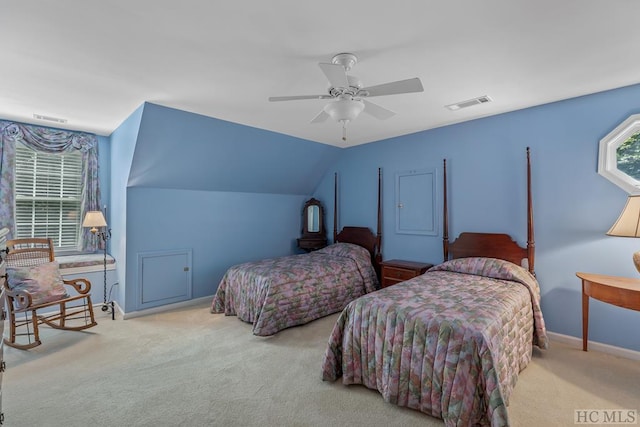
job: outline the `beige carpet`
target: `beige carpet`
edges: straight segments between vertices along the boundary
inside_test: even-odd
[[[27,352],[5,347],[7,367],[2,384],[2,408],[6,427],[70,426],[442,426],[441,421],[415,411],[385,403],[377,392],[358,386],[344,386],[339,382],[327,383],[320,380],[320,368],[326,342],[337,316],[333,315],[302,327],[291,328],[267,339],[251,335],[251,327],[236,318],[210,314],[206,304],[127,320],[112,321],[98,310],[99,325],[86,332],[67,332],[43,328],[43,345]],[[551,349],[544,352],[536,351],[531,365],[522,372],[509,407],[512,426],[573,426],[574,409],[640,409],[640,363],[592,351],[587,352],[553,341]]]

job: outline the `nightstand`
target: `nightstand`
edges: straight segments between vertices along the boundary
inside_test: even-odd
[[[319,238],[297,238],[297,246],[301,249],[307,252],[315,251],[316,250],[321,249],[327,246],[327,238],[317,237]]]
[[[420,275],[433,266],[434,264],[401,260],[393,259],[395,260],[390,260],[381,262],[381,287],[384,288],[410,279]]]

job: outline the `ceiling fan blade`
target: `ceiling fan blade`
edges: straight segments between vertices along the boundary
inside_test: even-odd
[[[405,93],[420,92],[424,91],[423,87],[419,78],[413,78],[411,79],[403,80],[369,87],[363,88],[358,92],[357,96],[368,96],[366,97],[389,95],[400,94]]]
[[[362,99],[362,101],[365,105],[364,112],[369,114],[378,119],[383,120],[387,119],[395,115],[396,113],[392,111],[371,102],[366,100]]]
[[[325,121],[330,117],[328,113],[327,114],[324,110],[320,110],[322,111],[313,119],[312,119],[310,123],[320,123]]]
[[[319,65],[332,87],[342,87],[346,88],[350,86],[347,78],[346,71],[343,65],[330,63],[319,63]]]
[[[268,99],[270,102],[281,101],[297,100],[316,99],[331,99],[333,98],[329,95],[302,95],[298,96],[287,96],[269,97]]]

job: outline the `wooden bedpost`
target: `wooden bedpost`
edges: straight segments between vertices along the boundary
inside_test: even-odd
[[[338,228],[337,223],[337,182],[338,178],[337,173],[336,171],[334,174],[334,208],[333,229],[333,243],[336,243],[337,237],[338,232],[337,231]]]
[[[382,260],[382,250],[381,246],[382,236],[382,218],[381,197],[382,175],[381,169],[379,166],[378,171],[378,194],[377,217],[377,231],[376,242],[377,250],[375,255],[376,261],[378,265]]]
[[[449,257],[449,251],[448,218],[448,211],[447,188],[447,179],[446,162],[446,158],[443,161],[443,243],[444,261],[447,261]]]
[[[531,186],[531,172],[530,151],[530,147],[526,147],[527,163],[527,246],[528,264],[528,268],[531,273],[534,273],[535,255],[535,247],[533,213],[533,208]]]

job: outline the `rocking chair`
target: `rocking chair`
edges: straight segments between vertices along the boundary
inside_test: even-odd
[[[41,344],[39,333],[39,325],[45,324],[56,329],[79,331],[96,325],[90,294],[91,283],[85,279],[62,280],[55,260],[52,240],[47,238],[25,238],[7,241],[7,254],[5,258],[7,270],[4,283],[9,325],[9,336],[3,340],[9,346],[20,349],[29,349]],[[76,291],[72,294],[68,294],[64,285],[68,285]],[[16,315],[21,315],[19,320]]]

